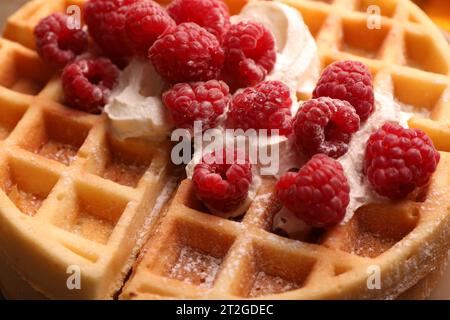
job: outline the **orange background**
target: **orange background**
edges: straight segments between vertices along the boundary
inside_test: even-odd
[[[440,27],[444,29],[448,32],[450,32],[450,0],[420,0],[415,2],[419,4],[424,10]]]

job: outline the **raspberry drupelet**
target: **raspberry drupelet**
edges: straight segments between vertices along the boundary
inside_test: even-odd
[[[41,20],[36,27],[34,31],[36,42],[36,47],[39,54],[46,62],[59,69],[63,68],[86,50],[88,45],[88,33],[83,29],[69,29],[68,24],[69,17],[60,13],[55,13]]]
[[[340,100],[323,97],[305,102],[298,111],[293,122],[293,128],[295,139],[295,143],[299,153],[307,156],[311,156],[318,153],[322,153],[334,158],[338,158],[347,153],[349,144],[353,134],[359,130],[360,126],[360,120],[354,108],[348,102]]]
[[[227,5],[221,0],[175,0],[170,3],[167,10],[170,15],[178,24],[186,22],[194,22],[216,36],[221,43],[225,34],[230,26],[230,14]]]
[[[362,62],[348,60],[346,61],[339,61],[332,64],[325,69],[321,76],[313,93],[313,98],[326,97],[348,101],[355,109],[361,120],[364,121],[368,119],[375,109],[374,88],[373,90],[372,76],[368,68]]]
[[[289,87],[280,81],[267,81],[261,83],[254,87],[250,87],[236,93],[232,100],[228,114],[227,125],[228,128],[241,129],[245,130],[250,129],[262,129],[275,130],[279,130],[279,135],[289,135],[292,131],[292,120],[291,111],[292,101]]]
[[[149,51],[149,57],[157,72],[167,81],[174,84],[177,83],[201,81],[207,81],[217,78],[223,65],[224,59],[224,53],[219,42],[215,36],[207,31],[203,28],[194,23],[182,23],[176,27],[168,30],[153,44]]]
[[[170,111],[173,119],[178,128],[193,129],[195,121],[201,121],[204,130],[216,127],[218,119],[226,110],[230,101],[229,88],[224,82],[216,80],[211,80],[207,82],[183,83],[177,84],[172,88],[163,94],[163,101],[165,105]]]
[[[342,166],[339,162],[323,154],[314,155],[298,172],[288,172],[277,182],[276,189],[278,198],[282,204],[298,218],[302,220],[312,227],[328,227],[338,223],[344,218],[350,199],[350,188]]]
[[[66,66],[62,74],[62,84],[66,102],[70,106],[76,109],[90,113],[95,114],[101,113],[104,106],[107,102],[111,90],[118,81],[119,70],[108,58],[88,58],[78,60]]]
[[[431,140],[423,131],[416,129],[406,129],[396,123],[386,123],[369,138],[365,153],[364,166],[364,171],[369,181],[377,193],[391,199],[400,199],[405,197],[418,187],[422,187],[426,185],[435,171],[440,159],[440,153],[435,149]]]
[[[210,154],[205,155],[200,163],[195,166],[194,173],[192,178],[196,195],[209,208],[214,211],[225,213],[235,210],[241,206],[247,198],[250,186],[252,183],[252,167],[247,157],[234,150],[223,148],[217,155],[215,151]]]

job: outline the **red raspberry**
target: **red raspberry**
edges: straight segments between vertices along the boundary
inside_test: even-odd
[[[241,22],[231,26],[224,38],[225,59],[224,70],[224,77],[237,88],[242,87],[252,86],[264,80],[267,74],[273,70],[276,59],[275,39],[270,30],[260,23],[252,22]]]
[[[223,149],[219,152],[220,157],[216,157],[215,151],[203,157],[202,161],[196,165],[192,179],[197,197],[205,203],[210,209],[225,213],[229,212],[238,208],[246,199],[248,195],[249,188],[252,182],[252,167],[248,159],[237,152],[232,150]]]
[[[103,107],[107,102],[111,90],[117,82],[119,73],[118,68],[107,58],[81,59],[66,66],[62,74],[62,83],[66,101],[71,107],[87,112],[95,114],[101,112]]]
[[[372,80],[372,76],[368,68],[362,62],[348,60],[336,62],[327,67],[322,74],[313,93],[313,98],[326,97],[348,101],[355,109],[361,120],[366,121],[375,109],[374,98],[374,92]]]
[[[348,145],[353,134],[359,130],[360,126],[360,120],[354,108],[348,102],[340,100],[324,97],[310,100],[304,103],[297,113],[294,119],[293,124],[296,145],[299,152],[308,156],[311,156],[318,153],[322,153],[334,158],[338,158],[343,155],[348,151]]]
[[[170,15],[177,23],[190,22],[196,23],[213,34],[222,42],[224,34],[230,28],[230,14],[227,5],[221,0],[175,0],[168,6],[167,10]]]
[[[228,86],[223,81],[211,80],[207,82],[184,83],[175,85],[173,88],[163,94],[163,100],[167,108],[171,111],[172,117],[178,128],[193,129],[195,121],[201,121],[204,130],[217,126],[218,117],[224,113],[228,105],[230,99]]]
[[[170,83],[177,83],[199,81],[205,81],[217,78],[223,64],[224,58],[224,54],[219,42],[216,37],[199,26],[194,23],[183,23],[172,29],[167,31],[156,41],[149,51],[149,56],[155,68],[160,75]]]
[[[90,0],[85,4],[84,11],[84,17],[89,29],[90,34],[96,42],[103,50],[105,55],[109,57],[116,63],[121,66],[125,66],[129,59],[133,53],[129,43],[126,31],[126,15],[132,5],[141,0]]]
[[[68,63],[72,61],[79,55],[85,51],[88,45],[88,35],[86,31],[82,29],[68,29],[68,19],[69,17],[60,13],[55,13],[41,20],[34,30],[36,41],[36,47],[39,54],[45,61],[58,68],[63,68]]]
[[[378,194],[393,199],[397,199],[404,198],[416,188],[426,185],[435,171],[440,159],[440,153],[435,149],[431,140],[423,131],[416,129],[406,129],[395,123],[386,123],[370,137],[366,148],[364,166],[364,171],[373,187]]]
[[[227,127],[246,130],[251,128],[256,129],[278,129],[280,135],[288,135],[292,130],[291,106],[292,104],[289,87],[280,81],[267,81],[259,84],[255,87],[247,88],[237,93],[232,100],[228,114]]]
[[[155,2],[150,0],[138,2],[129,8],[126,17],[126,29],[130,42],[131,46],[137,54],[145,56],[147,55],[149,49],[161,34],[163,34],[166,30],[176,26],[175,22],[161,6]]]
[[[277,195],[282,204],[295,215],[311,226],[316,227],[327,227],[340,222],[345,215],[350,199],[350,189],[341,164],[335,160],[330,158],[323,154],[317,154],[306,165],[302,167],[298,173],[293,172],[289,172],[282,176],[276,185]]]

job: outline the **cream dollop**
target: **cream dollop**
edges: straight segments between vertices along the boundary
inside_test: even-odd
[[[263,176],[272,176],[276,178],[280,178],[285,173],[291,169],[296,168],[300,168],[304,161],[300,158],[295,150],[293,138],[279,135],[268,136],[263,139],[259,136],[252,138],[242,136],[238,136],[227,138],[225,133],[225,129],[221,128],[216,128],[209,131],[212,136],[217,135],[225,136],[224,141],[204,142],[205,148],[197,149],[194,154],[191,161],[186,165],[186,173],[188,178],[191,179],[196,165],[200,162],[203,155],[211,152],[214,150],[218,150],[222,147],[234,149],[241,149],[242,144],[237,140],[244,139],[246,154],[248,154],[253,168],[254,175]],[[249,150],[256,145],[254,152]],[[261,149],[265,151],[264,160]]]
[[[361,127],[359,131],[354,134],[350,143],[348,152],[338,160],[343,167],[350,186],[350,201],[346,215],[343,221],[345,223],[349,221],[358,208],[367,203],[385,201],[385,199],[377,195],[373,190],[363,173],[363,163],[366,144],[371,134],[378,130],[381,126],[387,122],[398,122],[407,129],[409,120],[413,114],[403,111],[400,105],[396,103],[391,93],[380,91],[375,91],[375,111]]]
[[[105,112],[109,120],[109,124],[112,131],[119,139],[136,138],[143,138],[151,140],[163,140],[170,136],[174,126],[169,113],[165,107],[161,99],[161,93],[164,87],[164,83],[148,60],[135,57],[120,75],[119,80],[119,84],[112,93],[108,103],[105,107]]]

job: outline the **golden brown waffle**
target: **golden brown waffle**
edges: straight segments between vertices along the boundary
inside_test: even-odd
[[[119,141],[108,133],[105,117],[90,115],[67,108],[62,105],[60,80],[41,60],[35,52],[19,44],[0,38],[0,166],[0,260],[3,268],[11,268],[43,296],[50,298],[81,298],[92,299],[111,298],[120,288],[148,231],[158,216],[156,211],[150,215],[158,197],[171,176],[169,153],[170,147],[167,143],[153,143],[137,140]],[[71,265],[81,272],[81,290],[68,290],[66,282],[69,276],[67,272]],[[4,287],[9,280],[2,279],[1,283]]]
[[[319,233],[315,231],[305,236],[304,241],[296,241],[271,234],[272,217],[280,208],[274,197],[274,180],[265,180],[250,208],[241,221],[229,221],[210,215],[208,210],[194,197],[191,180],[183,181],[156,233],[151,237],[123,291],[122,299],[185,298],[230,298],[339,299],[345,298],[364,299],[395,298],[417,284],[416,288],[402,297],[426,297],[437,272],[430,274],[441,266],[449,245],[450,216],[449,205],[450,154],[442,153],[442,161],[429,187],[419,191],[406,200],[395,204],[369,204],[359,209],[348,224]],[[335,61],[346,59],[362,60],[374,74],[376,90],[392,93],[393,98],[418,114],[410,122],[411,126],[423,129],[430,135],[440,150],[449,151],[450,131],[448,120],[450,109],[450,48],[437,29],[420,10],[408,1],[363,1],[348,0],[326,1],[282,0],[300,11],[317,42],[323,68]],[[366,11],[369,5],[379,5],[382,15],[380,29],[368,29]],[[381,271],[381,289],[369,289],[367,282],[374,267]]]
[[[368,66],[375,78],[375,89],[391,92],[395,100],[418,114],[409,121],[410,126],[424,130],[433,140],[436,147],[443,151],[450,151],[450,48],[443,35],[428,17],[415,5],[408,0],[326,0],[322,1],[284,0],[282,1],[298,9],[302,14],[306,23],[315,37],[323,67],[333,62],[346,59],[360,60]],[[380,28],[369,29],[368,25],[374,27],[378,20],[366,12],[372,13],[372,6],[377,6],[381,11]]]
[[[266,180],[250,208],[241,221],[230,221],[211,215],[194,196],[191,181],[185,180],[179,188],[176,195],[155,235],[151,237],[141,256],[130,281],[126,284],[122,298],[126,299],[171,298],[253,298],[314,299],[351,298],[359,299],[380,298],[394,298],[411,287],[435,268],[447,252],[450,212],[446,209],[450,203],[448,199],[450,172],[450,155],[443,153],[441,164],[429,188],[409,199],[394,205],[371,205],[361,208],[347,225],[334,228],[323,234],[310,234],[304,242],[283,238],[270,232],[272,217],[279,209],[273,190],[274,181]],[[381,272],[381,290],[370,290],[367,285],[368,273],[375,265]]]
[[[306,241],[295,241],[272,234],[270,228],[272,217],[280,208],[273,196],[273,180],[265,180],[257,197],[242,221],[229,221],[210,215],[194,197],[190,180],[183,182],[166,214],[149,240],[123,293],[122,298],[343,298],[394,298],[411,287],[433,270],[446,253],[449,237],[449,191],[450,155],[442,152],[442,161],[430,186],[410,199],[394,205],[370,205],[359,210],[349,224],[319,235],[311,234]],[[34,52],[2,39],[0,54],[15,47],[29,62],[29,68],[23,63],[10,63],[12,72],[1,73],[0,82],[4,87],[6,106],[11,105],[3,135],[9,138],[0,144],[2,168],[8,169],[6,192],[16,200],[17,206],[0,191],[0,243],[10,250],[4,254],[11,266],[34,287],[51,298],[106,297],[117,287],[124,276],[113,257],[125,260],[122,248],[128,253],[132,251],[129,241],[125,241],[128,232],[141,222],[145,212],[153,206],[155,197],[162,185],[155,186],[151,168],[136,188],[125,187],[101,178],[99,173],[105,166],[98,151],[108,144],[103,119],[92,116],[76,116],[56,102],[61,100],[59,84],[42,64]],[[419,114],[410,121],[410,126],[422,128],[431,136],[439,150],[450,151],[450,130],[448,125],[450,49],[437,29],[419,9],[405,0],[346,0],[326,1],[282,0],[300,11],[317,41],[323,67],[337,60],[356,59],[365,62],[374,74],[376,88],[391,92],[398,101],[414,108]],[[29,48],[34,49],[33,28],[39,20],[54,11],[62,11],[70,4],[82,4],[84,0],[34,0],[8,19],[4,36]],[[95,232],[96,242],[74,234],[69,212],[104,212],[109,199],[122,209],[125,203],[140,203],[146,210],[134,210],[128,205],[106,243],[100,233]],[[51,135],[52,130],[61,130],[60,119],[73,123],[77,129],[88,127],[85,140],[64,130],[52,138],[66,137],[79,154],[69,167],[33,153],[32,148],[39,137]],[[83,292],[68,292],[65,283],[67,275],[61,271],[69,264],[80,263],[87,271],[83,280],[87,287]],[[365,12],[369,4],[379,5],[382,13],[381,29],[366,29],[367,16]],[[367,289],[368,267],[376,265],[381,269],[382,290]],[[45,198],[33,217],[18,213],[23,201],[38,205]],[[55,155],[59,147],[51,144],[48,148],[39,148],[44,155]],[[229,0],[232,11],[236,14],[245,0]],[[150,167],[161,167],[169,161],[155,157]],[[423,118],[422,107],[429,110],[430,118]],[[97,220],[93,224],[98,231],[105,226]],[[57,161],[70,161],[71,157],[57,156]],[[38,97],[16,93],[12,89],[34,94]],[[94,199],[95,209],[84,204]],[[23,61],[8,53],[10,61]],[[38,120],[49,125],[35,125]],[[45,181],[37,186],[31,181]],[[83,218],[90,227],[92,220]],[[50,263],[59,261],[57,268]],[[147,184],[146,176],[154,183]],[[46,252],[46,256],[37,256],[41,252]],[[128,221],[138,221],[129,226]]]

